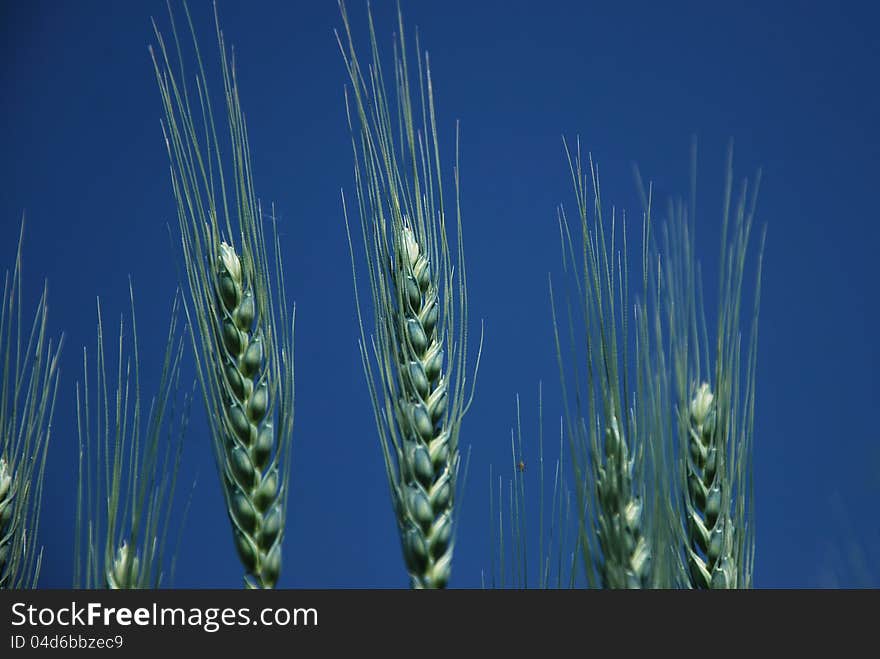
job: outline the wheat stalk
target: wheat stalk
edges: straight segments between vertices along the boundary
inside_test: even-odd
[[[74,561],[74,587],[119,589],[158,588],[169,575],[165,560],[165,547],[170,525],[184,438],[188,428],[190,398],[185,396],[182,408],[175,408],[183,341],[178,332],[179,297],[175,297],[172,307],[158,391],[145,410],[141,400],[140,383],[140,359],[133,293],[130,283],[131,325],[131,352],[124,344],[125,320],[120,317],[115,384],[109,379],[100,299],[97,304],[97,342],[92,379],[88,349],[83,348],[83,380],[76,385],[77,425],[80,447]]]
[[[459,430],[470,400],[465,399],[465,358],[467,351],[467,293],[458,191],[457,164],[455,174],[457,249],[449,245],[429,61],[418,61],[418,91],[421,101],[420,112],[413,108],[402,16],[398,11],[399,34],[395,46],[394,77],[398,106],[393,109],[386,92],[373,22],[370,14],[371,66],[366,78],[357,58],[345,6],[340,2],[347,43],[337,36],[350,78],[355,121],[346,96],[354,155],[358,205],[371,288],[375,335],[368,341],[359,301],[354,251],[349,232],[360,335],[360,350],[376,418],[405,563],[413,588],[445,588],[450,578],[453,553],[457,483],[460,465]],[[398,116],[401,120],[400,135],[393,132]],[[343,199],[347,231],[349,225]]]
[[[0,314],[0,588],[18,589],[35,587],[39,576],[42,553],[37,542],[45,467],[59,378],[59,363],[64,335],[56,343],[48,337],[48,287],[45,283],[30,328],[22,324],[22,249],[25,223],[22,218],[15,262],[11,277],[7,270]]]
[[[178,85],[162,35],[156,27],[160,57],[151,49],[165,113],[163,129],[171,163],[171,173],[190,295],[186,304],[198,372],[211,427],[215,455],[237,551],[246,571],[245,584],[249,587],[274,587],[280,575],[294,408],[293,349],[294,314],[288,313],[278,235],[267,238],[261,208],[255,194],[245,117],[241,107],[234,63],[229,61],[215,5],[215,22],[221,60],[233,172],[228,185],[206,77],[188,8],[186,12],[198,60],[198,113],[204,121],[204,141],[200,136],[186,89]],[[180,45],[175,32],[180,80],[185,79]]]

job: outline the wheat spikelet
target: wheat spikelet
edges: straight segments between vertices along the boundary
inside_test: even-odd
[[[25,223],[22,219],[14,269],[6,274],[0,317],[0,588],[18,589],[35,587],[39,576],[42,552],[37,543],[45,468],[59,377],[59,365],[63,336],[56,342],[48,337],[48,288],[45,283],[30,328],[22,324],[22,249]]]
[[[453,554],[456,492],[460,460],[458,439],[461,423],[469,402],[465,400],[465,357],[467,350],[467,295],[456,168],[457,249],[448,242],[430,68],[419,60],[418,70],[422,125],[416,129],[417,112],[412,105],[402,17],[398,12],[399,34],[395,47],[396,115],[385,93],[378,48],[372,21],[369,16],[372,64],[366,80],[358,61],[344,4],[339,3],[348,43],[339,42],[352,84],[353,112],[346,96],[354,156],[358,206],[370,280],[375,334],[368,342],[358,294],[356,273],[354,279],[362,360],[377,423],[405,563],[413,588],[442,588],[449,582]],[[394,115],[402,118],[400,135],[393,133]],[[355,255],[349,232],[353,272]]]
[[[198,85],[199,113],[193,113],[186,89],[179,86],[160,31],[156,28],[160,56],[152,53],[166,118],[163,127],[171,164],[171,179],[176,202],[189,290],[187,309],[198,373],[212,431],[212,441],[237,551],[245,569],[245,586],[274,588],[280,574],[294,412],[293,335],[294,314],[288,313],[278,235],[267,238],[262,210],[255,196],[247,131],[234,66],[230,63],[215,6],[215,21],[221,60],[232,161],[231,186],[225,177],[227,164],[221,156],[205,71],[202,65],[192,22],[187,14],[199,65]],[[201,116],[205,122],[203,142],[193,116]],[[175,30],[181,79],[185,78]]]
[[[105,570],[106,588],[112,590],[137,589],[139,582],[139,576],[142,572],[140,559],[128,544],[127,541],[123,541],[109,566]]]

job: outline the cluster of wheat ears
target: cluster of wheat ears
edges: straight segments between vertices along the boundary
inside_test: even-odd
[[[641,277],[630,279],[626,218],[603,214],[597,167],[566,143],[578,221],[557,210],[565,285],[548,281],[562,394],[559,442],[571,465],[556,461],[550,505],[544,506],[543,438],[540,453],[538,585],[620,588],[743,588],[752,586],[754,547],[752,464],[762,235],[758,242],[750,325],[743,345],[741,304],[755,213],[757,184],[734,188],[731,156],[727,163],[722,212],[717,318],[707,321],[694,238],[694,176],[690,201],[670,203],[666,219],[655,231],[651,186],[641,185]],[[174,299],[159,389],[146,407],[141,401],[136,317],[131,293],[130,346],[124,343],[125,321],[119,322],[115,375],[108,375],[100,303],[96,355],[83,350],[82,380],[76,386],[79,469],[74,587],[153,588],[168,584],[177,548],[166,555],[177,477],[195,389],[177,396],[185,344],[189,337],[235,547],[249,588],[273,588],[281,574],[294,422],[294,311],[287,299],[280,241],[255,192],[247,128],[234,67],[215,13],[227,131],[220,132],[192,21],[184,7],[196,54],[195,88],[189,88],[177,28],[170,49],[157,26],[151,51],[164,112],[163,127],[185,273],[181,294]],[[371,15],[369,65],[360,65],[345,7],[340,3],[343,30],[336,36],[349,78],[345,98],[354,164],[355,205],[340,201],[351,257],[362,366],[370,395],[406,572],[413,588],[443,588],[450,582],[463,468],[458,436],[472,397],[483,342],[468,346],[468,295],[457,162],[451,174],[455,200],[442,196],[448,177],[441,160],[428,55],[411,61],[399,10],[392,75],[386,78]],[[43,480],[56,397],[62,341],[48,337],[45,289],[30,326],[22,324],[20,239],[16,262],[4,288],[0,340],[0,588],[36,587],[42,558],[38,538]],[[490,518],[497,552],[484,585],[529,587],[522,431],[518,413],[512,442],[513,471],[509,480],[490,474]],[[370,292],[363,301],[358,277],[365,268]],[[361,241],[349,220],[356,210]]]

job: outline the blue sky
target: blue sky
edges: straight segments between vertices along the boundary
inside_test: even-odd
[[[462,194],[474,332],[484,320],[487,334],[476,397],[460,438],[471,454],[451,586],[478,587],[491,553],[487,497],[489,464],[507,469],[515,395],[522,394],[524,422],[534,424],[537,382],[545,382],[544,413],[548,431],[560,409],[546,273],[560,271],[556,205],[573,202],[561,137],[578,135],[600,166],[605,202],[635,214],[640,210],[630,163],[655,182],[658,200],[687,190],[690,136],[699,138],[700,255],[715,258],[725,146],[733,138],[737,176],[764,169],[757,222],[768,225],[760,335],[755,463],[758,587],[880,585],[879,550],[880,438],[872,416],[878,395],[876,182],[880,176],[880,92],[875,84],[880,57],[871,32],[879,17],[873,4],[638,2],[402,2],[407,29],[417,26],[431,62],[444,159],[451,167],[455,121],[460,121]],[[20,215],[28,214],[24,250],[26,299],[35,303],[43,276],[50,281],[50,324],[67,337],[48,470],[41,536],[46,546],[43,586],[67,586],[71,580],[76,444],[74,386],[81,375],[81,346],[94,344],[96,295],[110,319],[127,310],[128,276],[134,281],[142,354],[161,350],[180,257],[165,227],[176,223],[160,122],[162,111],[147,46],[154,42],[150,17],[169,32],[165,3],[89,1],[0,3],[0,116],[4,130],[0,161],[0,263],[11,266]],[[236,50],[259,196],[275,203],[286,262],[288,295],[297,302],[297,397],[293,473],[281,587],[397,587],[406,585],[375,428],[357,351],[357,325],[339,190],[354,195],[351,154],[343,100],[346,72],[332,31],[342,26],[336,4],[219,1],[221,26]],[[237,586],[240,578],[201,410],[197,405],[181,479],[197,482],[179,553],[175,585],[197,587]],[[217,64],[210,3],[193,1],[191,7],[209,70]],[[376,1],[373,7],[379,38],[388,47],[396,25],[393,3]],[[367,45],[365,6],[348,4],[359,43]],[[157,360],[146,359],[143,390],[157,385]]]

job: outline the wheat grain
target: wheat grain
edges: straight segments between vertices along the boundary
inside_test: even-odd
[[[467,352],[467,293],[456,166],[455,180],[457,244],[454,250],[447,237],[447,226],[430,69],[427,61],[418,63],[422,126],[416,128],[417,113],[412,104],[402,15],[398,13],[395,71],[397,115],[385,93],[378,47],[371,14],[369,18],[372,63],[366,80],[358,61],[344,4],[339,3],[348,43],[338,40],[348,70],[354,102],[355,129],[347,96],[355,166],[358,206],[370,280],[375,334],[368,342],[359,300],[354,251],[349,232],[362,361],[372,400],[407,572],[413,588],[444,588],[450,579],[454,540],[456,490],[460,465],[459,430],[470,399],[465,400],[465,360]],[[398,115],[402,120],[400,135],[391,130]]]
[[[293,352],[294,314],[288,313],[278,235],[274,231],[271,241],[267,239],[262,210],[255,194],[247,132],[234,65],[230,63],[215,6],[215,22],[221,60],[232,161],[232,185],[227,186],[226,163],[221,156],[206,77],[188,10],[187,15],[199,65],[198,85],[199,115],[205,120],[203,143],[185,87],[180,88],[159,29],[155,29],[160,56],[151,49],[165,113],[163,128],[171,164],[171,178],[176,203],[189,290],[187,309],[198,374],[211,426],[213,447],[238,554],[246,570],[246,587],[274,587],[279,577],[289,477],[294,405]],[[179,55],[180,80],[185,77]]]

